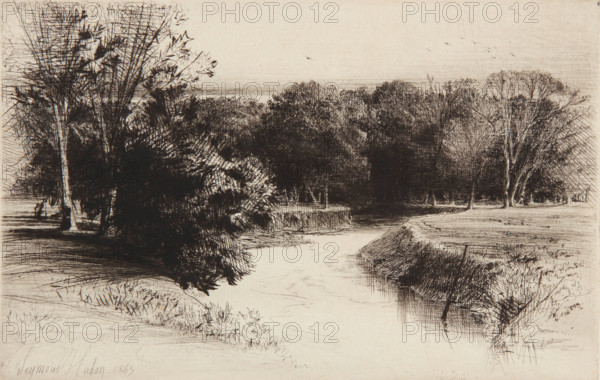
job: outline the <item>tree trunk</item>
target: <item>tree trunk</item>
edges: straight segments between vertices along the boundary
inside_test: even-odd
[[[524,198],[528,181],[533,171],[529,171],[525,176],[525,177],[521,183],[520,182],[518,200],[520,202],[525,199]]]
[[[505,130],[504,153],[505,162],[504,179],[504,187],[503,191],[504,203],[503,208],[508,208],[511,206],[509,194],[510,186],[511,182],[510,181],[510,171],[511,167],[509,147],[509,130],[507,126]]]
[[[68,133],[65,133],[66,115],[65,117],[66,111],[59,112],[58,108],[55,104],[54,109],[57,126],[57,135],[60,161],[62,194],[61,195],[61,211],[62,215],[61,230],[76,231],[77,227],[74,206],[73,208],[72,196],[70,187],[70,183],[67,152],[67,145]]]
[[[515,182],[510,191],[509,204],[510,207],[515,207],[515,197],[517,190],[518,185]]]
[[[522,184],[519,184],[519,185],[516,190],[516,196],[515,203],[518,204],[522,203],[523,201],[524,189]]]
[[[37,218],[42,218],[42,215],[45,214],[45,207],[46,199],[43,199],[42,202],[36,204],[36,205],[34,209],[34,216]]]
[[[517,203],[521,203],[525,202],[524,198],[526,185],[525,187],[525,182],[524,182],[520,184],[518,189],[517,192],[517,197],[516,201]]]
[[[508,208],[511,206],[510,201],[509,195],[510,181],[509,174],[505,173],[504,186],[503,196],[504,202],[503,208]],[[509,164],[507,160],[507,167],[506,172],[509,172]]]
[[[116,183],[118,174],[117,171],[117,166],[112,164],[115,160],[111,153],[114,153],[109,142],[107,134],[107,127],[103,119],[100,119],[100,126],[103,157],[106,170],[110,173],[110,176],[107,190],[103,206],[101,207],[100,224],[99,235],[111,235],[114,231],[111,226],[112,222],[112,214],[114,210],[114,206],[116,199]]]
[[[105,204],[101,206],[100,211],[100,224],[98,233],[103,235],[104,231],[108,228],[108,204]],[[105,203],[108,203],[107,199],[109,198],[107,196],[105,199]]]
[[[291,204],[295,206],[298,203],[299,199],[299,194],[297,189],[296,186],[293,186],[292,189],[290,197],[291,197]]]
[[[434,191],[430,189],[429,188],[426,192],[425,202],[423,203],[427,204],[431,204],[431,206],[436,206],[437,204],[437,202]]]
[[[470,210],[474,209],[475,197],[475,181],[472,181],[471,184],[471,190],[469,199],[467,209]]]
[[[324,197],[325,209],[328,209],[329,203],[328,189],[328,185],[329,184],[325,183],[324,192]]]
[[[316,197],[314,195],[312,188],[308,187],[307,188],[307,192],[308,192],[311,199],[314,204],[316,204],[318,203]]]
[[[112,223],[112,218],[117,196],[117,192],[116,188],[111,188],[108,193],[106,203],[101,210],[100,234],[107,236],[114,236],[116,233],[114,225]]]

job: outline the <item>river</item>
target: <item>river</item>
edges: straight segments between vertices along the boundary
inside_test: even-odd
[[[358,250],[383,233],[382,229],[358,228],[333,234],[315,234],[305,236],[311,243],[285,247],[271,247],[254,250],[256,270],[235,286],[224,285],[211,293],[209,300],[223,304],[229,302],[235,310],[258,309],[266,322],[272,323],[274,336],[283,341],[292,358],[303,368],[302,373],[312,378],[370,378],[488,378],[526,377],[533,374],[540,378],[574,377],[570,360],[580,358],[581,352],[561,349],[533,349],[533,344],[516,344],[519,351],[501,356],[490,347],[491,332],[476,322],[466,310],[455,308],[451,309],[446,330],[440,320],[444,303],[425,301],[408,289],[400,288],[374,276],[357,255]],[[535,326],[520,332],[514,341],[535,340]]]

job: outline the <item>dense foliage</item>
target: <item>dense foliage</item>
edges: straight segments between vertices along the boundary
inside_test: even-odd
[[[156,254],[160,256],[175,279],[185,288],[191,285],[205,292],[215,288],[218,280],[222,278],[233,284],[249,271],[251,264],[248,254],[237,240],[238,234],[254,226],[265,225],[269,217],[274,190],[258,159],[251,157],[224,157],[212,142],[211,130],[205,128],[197,112],[199,101],[193,96],[185,97],[157,89],[133,123],[123,157],[126,162],[135,163],[136,170],[135,177],[123,182],[119,188],[115,208],[114,222],[127,247],[142,254]]]

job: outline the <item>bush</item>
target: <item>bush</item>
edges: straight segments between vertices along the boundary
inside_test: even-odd
[[[258,160],[252,157],[226,159],[220,155],[207,134],[199,129],[197,121],[189,110],[197,102],[179,100],[180,111],[187,117],[151,118],[165,122],[153,123],[141,116],[132,130],[122,161],[134,164],[137,170],[133,179],[122,182],[118,189],[114,217],[114,222],[119,235],[128,249],[141,253],[159,255],[171,276],[184,288],[192,286],[206,293],[215,288],[219,279],[226,279],[229,284],[234,284],[252,269],[248,254],[238,242],[239,234],[257,225],[266,225],[270,219],[272,198],[275,190]],[[151,103],[146,106],[146,113],[157,112],[155,106]]]

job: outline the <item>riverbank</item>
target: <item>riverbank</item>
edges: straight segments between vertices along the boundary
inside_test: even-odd
[[[499,348],[508,350],[507,335],[524,324],[534,323],[542,330],[569,330],[570,336],[576,327],[582,335],[596,329],[596,324],[589,317],[595,305],[592,297],[595,256],[593,252],[595,234],[594,230],[595,212],[591,207],[577,206],[516,208],[507,210],[489,207],[460,213],[448,213],[413,217],[400,227],[389,232],[361,249],[360,254],[378,274],[398,284],[411,287],[425,298],[458,305],[471,311],[484,325],[493,327],[498,333],[496,337]]]
[[[226,302],[218,303],[191,289],[183,290],[151,262],[127,255],[116,242],[101,238],[84,229],[76,233],[62,234],[57,229],[59,221],[51,217],[38,219],[33,216],[34,198],[16,197],[2,199],[2,322],[5,327],[0,355],[1,378],[31,377],[72,378],[87,376],[164,378],[178,370],[192,374],[202,373],[206,378],[216,378],[225,372],[232,378],[246,378],[244,368],[260,368],[268,366],[269,370],[282,376],[294,368],[292,361],[276,339],[253,339],[257,335],[270,336],[268,332],[255,330],[263,326],[261,313],[253,308],[235,309]],[[166,360],[164,347],[170,347]],[[240,364],[232,369],[233,362]]]

